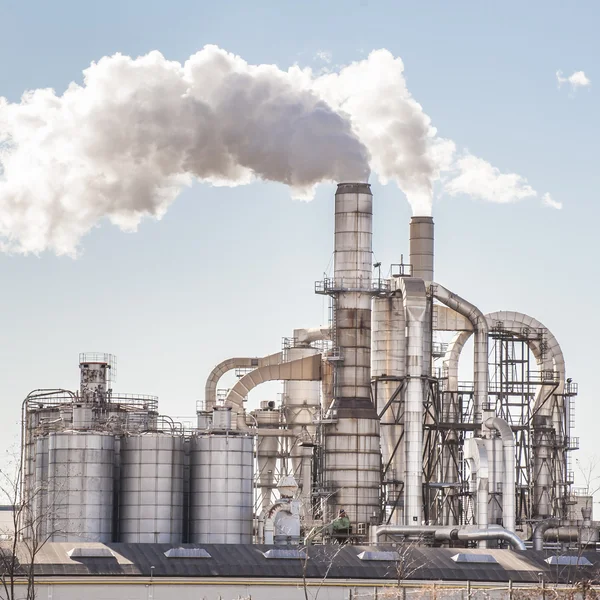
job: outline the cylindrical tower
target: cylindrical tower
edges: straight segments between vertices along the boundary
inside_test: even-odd
[[[183,509],[183,437],[157,433],[148,433],[137,435],[125,436],[121,441],[121,479],[119,517],[119,541],[126,543],[163,543],[178,544],[182,543]]]
[[[398,441],[403,438],[403,397],[398,389],[406,372],[406,355],[405,318],[401,294],[399,290],[391,295],[374,299],[372,321],[372,376],[374,381],[378,414],[382,414],[380,424],[383,477],[386,494],[386,510],[391,516],[390,524],[403,524],[403,510],[402,493],[405,464],[404,445]]]
[[[333,296],[333,344],[340,351],[335,370],[333,407],[337,420],[325,428],[325,480],[333,493],[331,503],[335,511],[344,508],[353,523],[368,523],[373,515],[379,515],[380,466],[379,421],[371,401],[370,386],[372,263],[372,194],[367,183],[343,183],[338,185],[335,200],[335,229],[334,278],[327,291]]]
[[[412,265],[412,276],[418,278],[422,279],[426,282],[434,281],[434,223],[432,217],[420,216],[413,216],[410,222],[409,239],[410,264]]]
[[[227,432],[202,435],[193,438],[190,457],[191,469],[190,504],[190,542],[197,543],[252,544],[253,521],[253,437],[246,434],[229,431]]]
[[[279,449],[279,438],[273,435],[263,436],[260,435],[260,428],[277,429],[280,424],[280,411],[273,408],[258,409],[252,413],[256,420],[259,431],[258,434],[256,454],[258,473],[258,485],[260,492],[262,509],[266,509],[271,505],[272,499],[272,492],[275,486],[275,472]]]
[[[71,431],[49,433],[48,472],[48,500],[47,504],[49,541],[59,542],[72,541],[95,542],[112,542],[114,436],[106,433],[87,433]]]
[[[287,439],[291,446],[289,450],[290,462],[290,473],[295,477],[296,481],[302,483],[301,497],[302,509],[308,512],[311,502],[311,491],[310,486],[311,474],[303,471],[307,465],[310,471],[310,461],[307,461],[307,454],[306,447],[302,443],[314,443],[316,430],[315,420],[320,408],[320,381],[284,381],[283,406],[285,420],[288,427],[293,433],[293,437]],[[319,354],[319,350],[308,345],[302,345],[301,342],[295,341],[295,346],[285,349],[285,361],[291,361]]]

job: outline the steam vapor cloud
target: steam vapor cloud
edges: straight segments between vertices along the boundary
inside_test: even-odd
[[[207,46],[182,64],[166,59],[157,51],[135,59],[119,54],[99,60],[84,71],[83,85],[72,83],[61,96],[49,88],[26,92],[18,104],[0,97],[0,250],[35,254],[49,249],[58,254],[76,255],[81,238],[104,217],[128,232],[135,230],[145,216],[160,218],[183,188],[197,179],[215,185],[237,186],[259,179],[287,184],[295,198],[311,199],[316,184],[323,181],[367,181],[371,168],[382,182],[394,181],[406,195],[416,214],[430,214],[436,181],[451,195],[466,194],[490,202],[512,202],[538,194],[519,175],[503,174],[487,162],[464,152],[457,153],[454,142],[439,137],[431,121],[406,87],[403,62],[386,50],[373,51],[366,59],[343,68],[339,72],[319,75],[296,66],[284,71],[272,65],[253,65],[215,46]],[[542,197],[546,206],[561,207],[549,195]]]

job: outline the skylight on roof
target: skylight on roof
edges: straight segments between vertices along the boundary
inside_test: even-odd
[[[457,563],[484,564],[497,564],[497,560],[491,555],[487,554],[475,554],[459,553],[451,557],[451,561],[452,560]]]
[[[114,558],[115,556],[113,552],[109,548],[105,547],[80,547],[75,547],[66,553],[71,559],[78,558]]]
[[[170,558],[212,558],[210,554],[206,550],[202,548],[190,548],[178,547],[176,548],[172,548],[165,552],[164,553],[165,557]]]
[[[357,555],[359,560],[366,561],[397,561],[399,557],[396,552],[386,551],[364,551]]]
[[[557,556],[551,556],[544,561],[551,565],[572,566],[592,566],[592,564],[587,558],[582,556],[566,555],[561,555]]]
[[[304,551],[296,549],[279,548],[275,548],[262,553],[266,559],[305,559],[308,557]]]

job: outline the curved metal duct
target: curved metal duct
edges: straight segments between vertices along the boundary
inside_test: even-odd
[[[487,404],[489,383],[488,358],[488,323],[482,312],[472,304],[438,284],[434,283],[431,288],[434,297],[447,306],[466,317],[472,324],[475,334],[474,369],[474,424],[481,424],[483,406]]]
[[[564,411],[562,404],[554,412],[548,398],[554,392],[559,395],[564,392],[565,372],[565,363],[561,348],[555,337],[541,322],[525,314],[512,311],[499,311],[484,315],[489,327],[501,321],[503,329],[517,335],[522,334],[524,328],[535,329],[544,329],[546,346],[543,350],[538,343],[533,340],[528,344],[541,371],[555,371],[558,375],[558,380],[554,386],[544,385],[539,387],[536,393],[533,409],[540,417],[552,418],[554,428],[558,436],[565,436],[568,432],[561,430],[562,415]],[[551,480],[550,453],[550,443],[543,428],[536,434],[535,451],[534,504],[539,515],[544,516],[551,514],[550,499],[548,495]],[[458,361],[463,348],[472,332],[463,331],[454,337],[448,348],[444,362],[448,375],[448,385],[450,390],[456,390],[458,385]],[[562,492],[558,488],[557,495]]]
[[[312,355],[298,360],[260,367],[241,378],[229,392],[225,400],[224,406],[232,409],[238,416],[238,429],[247,429],[243,404],[245,398],[251,390],[261,383],[269,381],[304,380],[321,380],[321,355]]]
[[[502,516],[504,527],[510,531],[515,531],[515,522],[516,518],[515,501],[515,440],[513,432],[509,425],[504,419],[497,417],[486,419],[485,425],[490,429],[496,430],[500,435],[502,441],[503,447],[504,471],[502,481]]]
[[[533,533],[533,549],[537,551],[543,551],[544,532],[551,528],[555,528],[560,526],[560,522],[558,519],[550,518],[551,519],[546,519],[538,523],[535,527]]]
[[[246,369],[257,368],[272,364],[280,363],[282,359],[281,352],[263,357],[235,357],[224,360],[213,368],[208,377],[205,386],[205,410],[210,411],[216,404],[216,399],[217,386],[220,378],[228,372],[235,369]]]

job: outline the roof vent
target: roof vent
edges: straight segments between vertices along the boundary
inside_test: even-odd
[[[293,549],[275,548],[262,553],[266,559],[306,559],[308,558],[305,552],[297,549]]]
[[[582,556],[568,555],[554,555],[544,560],[550,565],[573,566],[593,566],[591,562],[587,558]]]
[[[115,558],[114,553],[107,547],[80,547],[75,547],[66,553],[71,559],[80,558]]]
[[[165,552],[164,553],[165,557],[170,558],[212,558],[210,554],[206,550],[202,548],[190,548],[178,547],[176,548],[172,548]]]
[[[457,563],[484,564],[497,564],[497,560],[491,555],[487,554],[473,554],[459,553],[451,557],[451,561],[452,560]]]
[[[396,552],[386,551],[364,551],[357,555],[360,560],[365,561],[397,561],[399,557]]]

